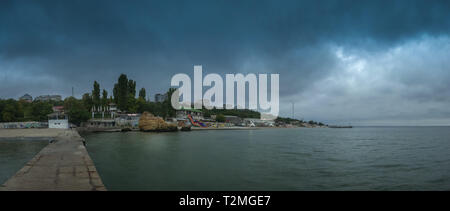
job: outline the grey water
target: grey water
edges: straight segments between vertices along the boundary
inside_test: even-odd
[[[139,132],[119,133],[94,133],[86,136],[88,151],[94,162],[106,187],[110,190],[450,190],[450,127],[357,127],[349,129],[308,129],[304,128],[284,129],[196,131],[172,133],[143,133]]]
[[[0,184],[3,184],[5,182],[18,171],[30,160],[49,143],[48,140],[8,140],[0,139]]]

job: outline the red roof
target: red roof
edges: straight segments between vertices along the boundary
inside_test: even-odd
[[[64,110],[64,106],[53,106],[53,111],[60,111]]]

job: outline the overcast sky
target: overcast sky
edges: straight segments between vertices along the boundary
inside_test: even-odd
[[[73,86],[77,97],[91,90],[93,81],[97,80],[103,88],[112,93],[112,86],[122,72],[137,81],[137,88],[145,87],[153,98],[155,93],[164,92],[169,88],[171,77],[177,73],[193,74],[193,65],[202,64],[205,73],[280,73],[280,100],[282,116],[291,116],[291,102],[295,102],[295,118],[312,119],[331,123],[361,125],[450,125],[450,1],[391,1],[342,1],[263,1],[211,0],[199,1],[158,1],[70,0],[40,1],[1,0],[0,5],[0,98],[17,98],[28,92],[34,97],[43,94],[58,94],[69,97]]]

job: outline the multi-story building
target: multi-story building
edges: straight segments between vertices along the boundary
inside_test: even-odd
[[[156,94],[155,97],[155,102],[165,102],[163,101],[167,100],[168,94],[167,96],[167,92],[166,94]]]
[[[43,95],[36,97],[35,100],[38,101],[61,101],[62,99],[63,98],[59,95]]]
[[[18,99],[21,100],[28,102],[32,102],[33,99],[31,95],[27,94],[24,95]]]

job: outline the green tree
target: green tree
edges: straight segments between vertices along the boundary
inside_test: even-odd
[[[130,79],[128,82],[128,91],[131,96],[133,96],[133,99],[136,95],[136,82]]]
[[[224,115],[223,114],[220,114],[216,115],[216,121],[219,122],[225,122],[226,120]]]
[[[31,105],[32,104],[25,101],[17,101],[13,99],[1,100],[0,98],[0,122],[6,122],[32,120],[31,115],[25,116],[25,113],[31,113],[29,112]]]
[[[86,110],[91,111],[92,107],[93,109],[93,104],[92,99],[89,93],[85,93],[82,97],[82,102],[85,107]]]
[[[142,113],[146,111],[149,112],[150,112],[155,115],[159,115],[155,113],[154,104],[154,103],[146,101],[145,99],[140,97],[136,100],[137,110],[138,113]]]
[[[113,102],[117,104],[118,102],[119,97],[118,84],[116,84],[118,83],[114,84],[113,93]]]
[[[146,96],[146,92],[145,88],[141,88],[139,92],[139,98],[141,98],[145,100]]]
[[[98,81],[94,81],[93,89],[92,94],[92,99],[93,105],[97,108],[101,105],[100,96],[100,85],[96,82]]]
[[[38,102],[33,102],[31,109],[31,111],[32,119],[36,121],[47,121],[48,119],[47,115],[52,113],[53,112],[51,104],[47,102],[37,101]]]
[[[13,104],[6,104],[2,112],[1,111],[2,116],[2,120],[5,122],[13,122],[17,120],[16,115],[15,117],[16,110]]]
[[[129,92],[128,90],[129,84],[127,76],[125,74],[121,74],[119,77],[117,85],[117,105],[120,110],[125,111],[127,110],[128,106]]]
[[[81,123],[86,121],[90,118],[90,114],[89,110],[87,110],[83,102],[83,100],[78,100],[73,97],[70,97],[64,100],[64,107],[69,117],[69,122],[70,122],[79,126]]]
[[[128,99],[127,108],[126,110],[132,113],[133,113],[137,112],[136,99],[135,100],[136,94],[136,82],[130,79],[128,82]]]
[[[170,88],[166,94],[167,94],[167,99],[162,103],[163,115],[164,118],[169,117],[175,117],[176,115],[176,110],[172,107],[171,102],[171,100],[172,96],[176,89],[174,88]]]
[[[131,113],[136,113],[137,111],[136,99],[130,94],[128,98],[128,102],[127,111]]]
[[[107,107],[108,105],[108,92],[104,89],[103,88],[102,97],[102,101],[101,99],[102,105],[103,107]]]

